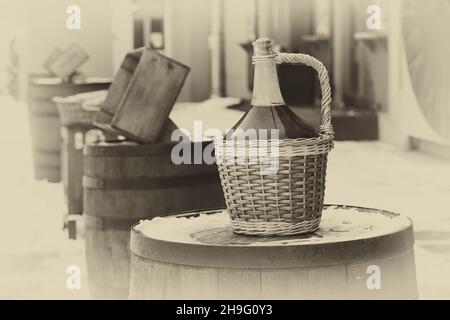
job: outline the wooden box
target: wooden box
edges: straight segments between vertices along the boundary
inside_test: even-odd
[[[67,49],[62,52],[60,52],[56,49],[51,55],[45,66],[51,73],[63,79],[67,79],[85,62],[86,62],[89,57],[83,48],[77,44],[71,44]]]
[[[50,54],[47,59],[45,63],[44,62],[44,67],[50,72],[52,72],[50,68],[55,61],[57,59],[63,54],[63,50],[58,47],[55,47]]]
[[[131,140],[143,143],[155,143],[162,128],[175,102],[189,72],[188,67],[161,54],[155,50],[145,48],[127,55],[120,69],[115,78],[101,111],[94,124],[103,129],[114,130]]]
[[[111,125],[112,120],[117,109],[134,73],[145,48],[140,48],[126,55],[122,63],[118,72],[117,72],[111,85],[105,100],[101,107],[93,124],[107,132],[113,132]]]

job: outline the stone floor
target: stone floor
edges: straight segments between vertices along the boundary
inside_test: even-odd
[[[63,190],[62,185],[33,181],[27,110],[25,105],[16,103],[9,98],[0,97],[0,108],[4,116],[0,119],[0,146],[3,151],[0,166],[0,212],[1,216],[0,231],[0,299],[89,299],[87,284],[83,240],[68,240],[66,232],[62,231]],[[450,162],[418,153],[403,151],[389,145],[378,142],[363,143],[349,142],[340,142],[330,155],[327,176],[326,203],[348,204],[387,209],[408,215],[414,220],[416,242],[415,247],[417,274],[420,297],[424,299],[450,299],[450,220],[450,210],[447,202],[450,198]],[[81,290],[68,290],[66,284],[67,276],[66,269],[73,264],[81,267]]]

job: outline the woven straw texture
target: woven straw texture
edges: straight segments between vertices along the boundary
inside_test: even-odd
[[[57,106],[60,117],[61,122],[63,126],[69,127],[74,126],[92,126],[92,123],[95,119],[98,111],[94,110],[86,110],[81,107],[80,103],[76,102],[58,102]]]
[[[331,123],[331,92],[329,84],[327,71],[321,62],[312,57],[302,54],[287,54],[283,53],[276,56],[277,63],[302,63],[312,67],[317,71],[322,91],[322,99],[321,106],[322,122],[318,138],[298,139],[266,140],[225,140],[221,138],[215,140],[216,156],[221,181],[234,232],[249,235],[267,236],[272,235],[289,235],[313,232],[318,229],[322,212],[325,188],[325,181],[328,152],[333,148],[333,129]],[[275,165],[277,170],[268,173],[267,166]]]
[[[56,103],[62,125],[68,127],[75,127],[84,126],[91,127],[102,104],[106,98],[107,90],[97,90],[95,91],[91,91],[80,93],[67,97],[55,97],[51,100]]]

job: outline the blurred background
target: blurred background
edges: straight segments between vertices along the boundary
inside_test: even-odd
[[[128,51],[148,45],[189,66],[191,71],[177,101],[192,108],[175,108],[170,116],[179,127],[188,126],[192,120],[202,120],[224,128],[231,127],[247,108],[252,94],[253,75],[251,42],[260,36],[274,39],[281,51],[307,53],[321,60],[328,69],[333,90],[333,122],[338,142],[330,155],[326,202],[373,207],[399,212],[410,216],[415,223],[417,276],[421,298],[450,298],[450,276],[445,271],[450,269],[450,183],[450,47],[446,33],[450,28],[450,2],[445,0],[426,1],[420,0],[276,0],[70,0],[0,0],[0,108],[2,112],[0,146],[3,150],[0,170],[0,243],[0,298],[90,298],[86,286],[74,291],[66,288],[66,267],[71,264],[84,265],[84,248],[81,240],[69,240],[61,229],[62,185],[34,180],[28,109],[28,85],[30,77],[48,72],[44,65],[56,48],[63,50],[74,43],[82,47],[90,58],[78,69],[80,74],[91,77],[114,77]],[[317,127],[320,121],[320,89],[314,70],[301,66],[279,66],[278,73],[283,96],[296,113]],[[79,7],[80,26],[72,29],[66,23],[73,13],[66,11],[71,4]]]

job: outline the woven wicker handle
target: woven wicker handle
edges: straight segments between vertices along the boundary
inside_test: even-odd
[[[322,93],[321,106],[321,121],[320,132],[323,134],[327,134],[334,137],[333,127],[331,121],[331,89],[329,81],[328,73],[324,65],[318,60],[311,56],[305,54],[283,53],[279,53],[277,56],[277,63],[285,63],[296,64],[300,63],[304,64],[313,68],[317,71]]]

